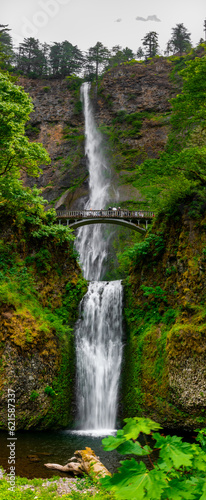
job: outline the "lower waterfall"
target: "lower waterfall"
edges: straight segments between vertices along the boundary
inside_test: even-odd
[[[87,294],[83,299],[81,305],[80,318],[77,323],[76,330],[77,383],[78,427],[87,430],[115,429],[117,410],[118,387],[120,374],[122,353],[122,288],[121,281],[113,281],[109,282],[90,282]]]

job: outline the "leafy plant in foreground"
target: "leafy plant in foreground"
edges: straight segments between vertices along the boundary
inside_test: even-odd
[[[122,461],[119,471],[111,477],[107,476],[101,480],[101,484],[110,491],[113,491],[118,499],[133,500],[140,500],[144,499],[151,500],[180,500],[184,499],[193,500],[206,500],[206,483],[205,479],[206,463],[206,446],[205,433],[206,429],[200,431],[197,437],[203,447],[195,443],[183,442],[181,437],[173,436],[164,436],[157,432],[152,433],[152,438],[156,442],[153,449],[147,444],[146,437],[144,447],[139,440],[140,432],[149,435],[153,431],[159,430],[162,426],[147,418],[140,418],[136,417],[125,419],[126,424],[122,430],[117,431],[116,437],[112,436],[103,439],[104,450],[109,451],[116,449],[122,454],[126,455],[130,454],[134,455],[131,459]],[[148,467],[141,461],[137,461],[134,457],[135,455],[139,457],[147,456],[149,461],[150,466]]]

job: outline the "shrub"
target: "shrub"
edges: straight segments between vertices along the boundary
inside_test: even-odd
[[[30,396],[30,400],[33,401],[38,398],[39,394],[38,392],[34,390],[34,392],[33,390]]]
[[[153,442],[152,447],[145,437],[153,432],[162,428],[159,424],[147,418],[140,418],[137,417],[125,419],[126,424],[122,430],[117,431],[116,437],[112,436],[103,439],[102,443],[106,451],[116,450],[123,455],[132,455],[132,459],[122,461],[119,471],[111,477],[107,476],[100,480],[102,485],[107,489],[115,493],[117,499],[160,500],[188,499],[195,500],[204,499],[206,494],[205,472],[206,464],[206,428],[200,431],[197,438],[201,445],[187,442],[183,442],[181,437],[160,434],[159,432],[152,433]],[[141,433],[143,433],[145,444],[142,445]],[[147,457],[146,463],[143,462],[143,457]],[[138,456],[138,461],[134,458]]]
[[[56,394],[54,390],[49,386],[46,386],[44,391],[45,393],[46,394],[51,397],[57,396],[56,395]]]

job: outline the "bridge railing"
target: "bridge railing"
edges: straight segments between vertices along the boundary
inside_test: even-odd
[[[63,210],[65,211],[56,210],[57,214],[57,218],[61,217],[62,218],[72,219],[72,218],[76,219],[81,218],[79,219],[85,218],[100,217],[104,218],[107,217],[111,218],[112,217],[116,218],[133,219],[143,218],[146,219],[151,219],[155,216],[154,212],[141,210],[132,211],[124,209],[119,209],[103,210],[74,210],[69,211]]]

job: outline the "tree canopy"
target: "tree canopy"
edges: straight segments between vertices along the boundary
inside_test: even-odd
[[[20,86],[14,84],[6,74],[0,73],[0,112],[1,116],[0,131],[0,175],[2,176],[10,172],[17,173],[24,169],[29,175],[36,177],[40,171],[39,165],[47,163],[50,161],[48,154],[41,144],[37,143],[31,143],[25,135],[25,124],[28,120],[30,114],[33,109],[32,101],[28,95]]]
[[[167,46],[167,52],[173,51],[173,53],[178,52],[179,52],[180,56],[182,56],[183,52],[186,51],[191,48],[191,41],[190,34],[182,23],[179,23],[181,24],[177,24],[173,29],[172,27],[172,35],[170,40],[168,41]]]
[[[8,27],[8,25],[4,25],[0,24],[0,64],[2,68],[8,67],[10,63],[14,56],[12,40],[11,34],[10,36],[9,31],[11,31]]]
[[[86,72],[91,72],[95,77],[96,81],[97,81],[99,74],[100,70],[105,68],[107,62],[109,57],[109,51],[101,42],[97,42],[94,46],[89,48],[87,57],[86,58]]]
[[[158,35],[156,32],[152,31],[148,33],[147,33],[143,39],[142,38],[144,47],[145,45],[146,51],[146,57],[154,57],[156,54],[157,56],[159,44],[158,43]]]

